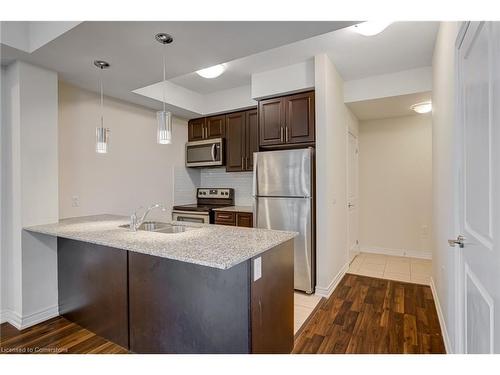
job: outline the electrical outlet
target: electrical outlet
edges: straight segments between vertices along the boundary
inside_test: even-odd
[[[254,258],[253,265],[254,266],[253,268],[254,274],[253,281],[256,281],[261,278],[262,274],[262,259],[263,258],[259,257],[255,259]]]
[[[429,230],[427,225],[422,225],[421,228],[421,236],[423,237],[427,237],[429,233]]]
[[[80,205],[80,201],[79,196],[78,196],[74,195],[76,196],[72,196],[72,207],[79,207]]]

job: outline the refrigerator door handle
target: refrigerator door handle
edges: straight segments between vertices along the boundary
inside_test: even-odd
[[[258,193],[258,154],[254,153],[253,158],[254,156],[253,165],[253,196],[256,197],[257,197]]]

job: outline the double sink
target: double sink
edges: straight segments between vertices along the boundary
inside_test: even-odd
[[[177,233],[181,233],[186,231],[198,229],[195,227],[188,227],[181,225],[167,223],[152,221],[146,221],[141,224],[137,229],[137,230],[154,232],[159,233],[173,234]],[[120,228],[125,228],[130,229],[130,224],[119,225]]]

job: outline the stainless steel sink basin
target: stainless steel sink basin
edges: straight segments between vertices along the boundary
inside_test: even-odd
[[[148,231],[160,233],[181,233],[187,230],[195,229],[197,228],[187,228],[184,226],[167,223],[151,221],[148,221],[143,223],[139,226],[137,230]],[[118,227],[130,229],[130,224],[125,224]]]
[[[186,227],[178,225],[171,225],[171,226],[156,230],[155,232],[162,233],[181,233],[186,231]],[[190,229],[192,229],[191,227]]]

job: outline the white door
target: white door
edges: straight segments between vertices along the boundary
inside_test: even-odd
[[[348,187],[348,220],[349,242],[349,261],[351,262],[359,251],[359,229],[358,192],[358,138],[349,132],[348,135]]]
[[[466,353],[500,353],[500,219],[500,52],[500,24],[495,22],[464,23],[465,34],[457,40],[458,52],[458,119],[459,123],[458,160],[459,189],[458,200],[458,220],[459,234],[465,237],[462,248],[458,242],[455,247],[459,260],[458,275],[460,295],[459,312],[461,348]]]

